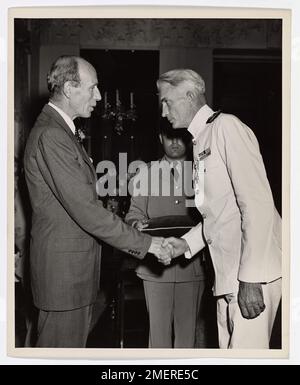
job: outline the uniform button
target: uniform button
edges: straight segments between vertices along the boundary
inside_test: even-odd
[[[212,244],[212,240],[211,239],[207,239],[207,243],[208,245]]]
[[[204,219],[208,218],[207,217],[207,216],[204,212],[202,215],[203,220]]]
[[[179,200],[175,200],[175,204],[179,204]]]
[[[196,140],[194,138],[192,141],[193,145],[196,145]]]

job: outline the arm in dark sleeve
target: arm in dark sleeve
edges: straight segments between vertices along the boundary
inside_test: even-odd
[[[95,184],[90,182],[87,176],[87,171],[78,161],[78,155],[75,149],[75,145],[69,136],[60,130],[53,129],[49,129],[42,134],[38,142],[37,162],[43,177],[55,196],[73,220],[84,230],[88,233],[121,250],[142,259],[147,252],[151,243],[151,237],[136,230],[127,225],[118,217],[105,209],[95,193]]]

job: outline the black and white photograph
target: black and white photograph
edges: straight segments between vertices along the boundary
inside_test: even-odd
[[[221,10],[160,8],[107,10],[103,7],[85,8],[11,9],[9,13],[10,74],[9,93],[12,148],[10,159],[14,166],[11,193],[13,221],[11,243],[9,310],[12,321],[8,335],[10,355],[42,357],[64,355],[84,357],[92,352],[95,357],[125,356],[130,351],[132,356],[169,357],[179,354],[183,357],[287,357],[289,332],[288,297],[289,274],[288,213],[289,175],[286,159],[288,150],[289,120],[284,108],[289,100],[287,75],[290,13],[286,10],[227,11],[223,17]]]

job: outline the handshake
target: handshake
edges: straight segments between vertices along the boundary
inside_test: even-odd
[[[167,238],[157,237],[152,237],[152,241],[148,252],[154,254],[157,258],[159,262],[165,265],[169,265],[171,263],[171,259],[175,258],[189,250],[189,247],[185,239],[172,237]]]

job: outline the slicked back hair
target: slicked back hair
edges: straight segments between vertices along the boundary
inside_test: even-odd
[[[183,83],[189,83],[200,95],[204,95],[205,91],[205,83],[201,76],[196,72],[190,69],[176,69],[166,72],[161,75],[157,81],[157,86],[159,90],[160,84],[164,82],[176,87]]]
[[[48,88],[50,94],[50,98],[62,94],[63,86],[67,81],[71,81],[75,86],[80,83],[80,78],[78,64],[78,57],[74,56],[64,56],[66,55],[58,57],[52,65],[50,70],[47,76],[47,80]]]

